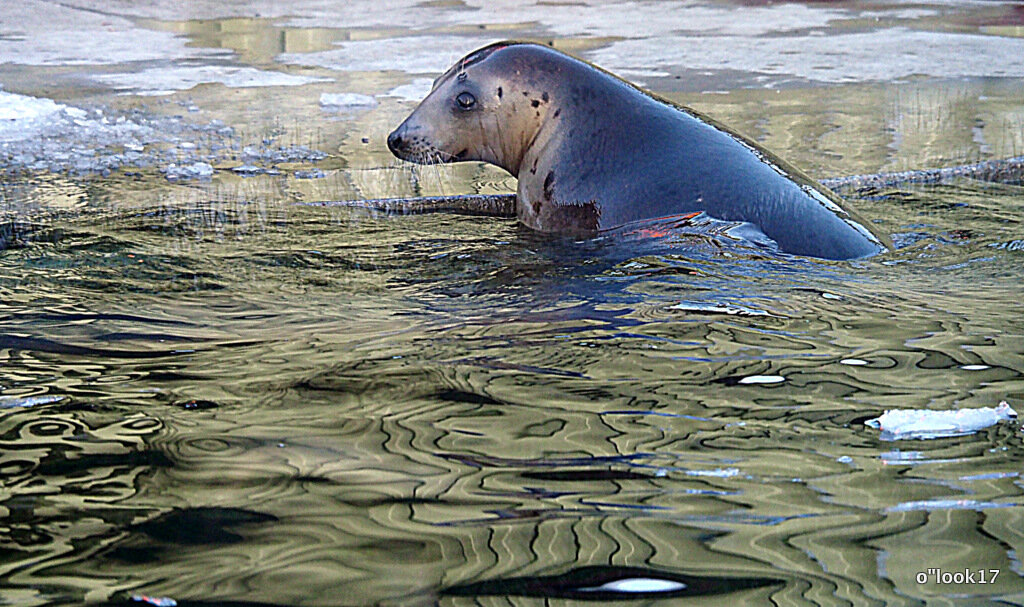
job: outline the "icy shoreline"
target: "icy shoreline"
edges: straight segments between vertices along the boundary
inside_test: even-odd
[[[214,170],[213,165],[227,161],[272,165],[284,162],[316,163],[326,156],[322,151],[299,145],[273,147],[270,140],[265,147],[245,145],[233,128],[218,120],[194,123],[177,116],[162,116],[142,110],[118,111],[107,108],[85,109],[58,103],[48,99],[0,91],[0,173],[35,172],[67,173],[77,176],[96,174],[106,176],[116,169],[157,167],[170,180],[211,177]]]

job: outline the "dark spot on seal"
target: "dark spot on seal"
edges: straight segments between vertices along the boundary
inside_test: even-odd
[[[538,157],[534,159],[534,160],[532,168],[530,170],[531,174],[536,174],[538,159],[539,161],[539,157]]]
[[[497,89],[497,94],[498,98],[501,98],[503,94],[503,90],[502,87],[499,86]]]
[[[595,200],[583,203],[558,204],[553,206],[547,221],[546,229],[553,229],[573,234],[579,234],[594,233],[598,231],[600,223],[600,210]]]
[[[462,159],[467,155],[468,151],[468,149],[462,149],[462,150],[455,154],[454,157],[456,159]]]
[[[553,193],[552,187],[554,180],[554,172],[550,170],[544,181],[543,186],[543,191],[545,199],[549,201],[552,199]]]
[[[546,91],[542,93],[542,98],[543,102],[547,103],[549,100],[549,95]]]
[[[524,97],[528,97],[529,95],[529,91],[523,91],[522,93]]]
[[[553,115],[553,117],[557,118],[559,116],[561,109],[559,108],[557,109],[556,109]]]
[[[536,200],[532,201],[531,206],[535,215],[539,215],[540,214],[541,206],[542,206],[540,201],[539,200]]]
[[[540,101],[536,99],[535,99],[531,101],[531,106],[535,108],[536,108],[540,105]]]

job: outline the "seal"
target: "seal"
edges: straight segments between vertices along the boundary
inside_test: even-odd
[[[702,212],[716,219],[754,224],[785,252],[828,259],[854,259],[888,250],[889,242],[846,206],[842,199],[753,141],[688,108],[671,103],[589,63],[540,44],[508,41],[492,44],[470,53],[437,79],[428,95],[405,121],[388,136],[388,147],[398,158],[424,164],[475,160],[497,165],[518,178],[516,213],[522,224],[539,231],[586,237],[633,222]]]

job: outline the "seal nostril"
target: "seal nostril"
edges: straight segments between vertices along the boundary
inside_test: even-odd
[[[390,150],[394,153],[398,151],[401,147],[403,143],[403,139],[397,130],[389,135],[387,139],[387,144]]]

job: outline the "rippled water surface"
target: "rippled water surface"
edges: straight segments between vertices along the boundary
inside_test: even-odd
[[[510,191],[514,179],[477,166],[413,170],[390,159],[382,139],[414,103],[389,97],[370,109],[332,113],[317,106],[322,82],[291,89],[232,89],[204,87],[145,105],[156,116],[172,116],[188,103],[202,108],[193,123],[224,120],[235,129],[223,145],[321,149],[328,158],[262,158],[263,174],[247,178],[221,164],[211,179],[168,179],[157,165],[86,174],[19,168],[2,174],[0,212],[0,604],[35,605],[168,600],[191,604],[342,605],[527,605],[633,601],[639,604],[1021,604],[1024,600],[1023,440],[1016,421],[951,438],[888,441],[864,422],[892,408],[946,410],[1024,404],[1024,188],[971,180],[842,192],[896,242],[897,251],[864,261],[828,262],[767,252],[706,224],[630,230],[585,242],[543,240],[507,219],[441,214],[391,216],[329,203],[371,197]],[[1008,78],[933,79],[700,92],[662,83],[661,92],[744,130],[819,177],[946,165],[1022,153],[1024,80]],[[401,85],[403,76],[374,65],[347,85],[371,91]],[[226,39],[228,22],[178,27],[207,47]],[[931,571],[981,573],[986,582],[938,584]],[[110,116],[125,115],[131,103],[113,95],[99,100]],[[186,128],[178,137],[213,150],[212,137]],[[291,104],[292,119],[268,115],[276,102]]]

